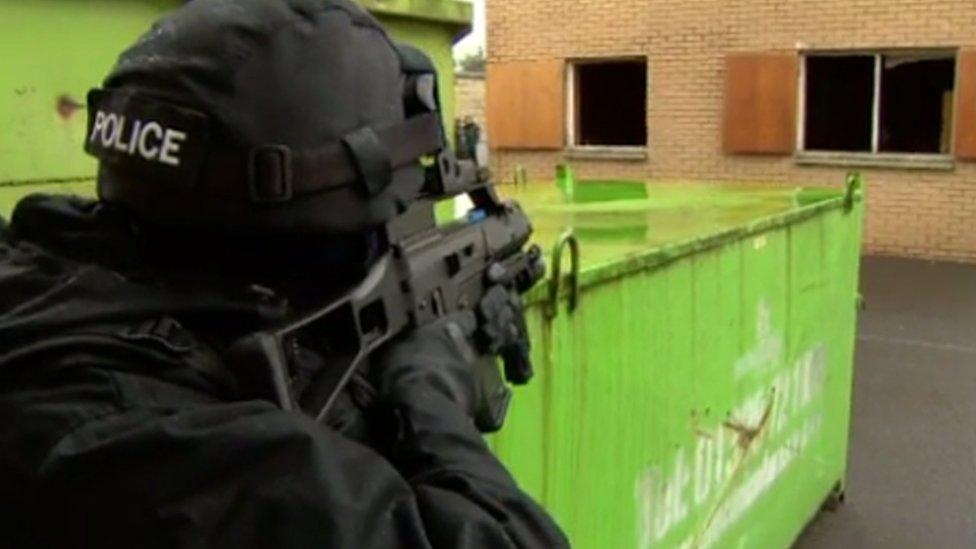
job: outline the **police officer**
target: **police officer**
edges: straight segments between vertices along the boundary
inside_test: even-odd
[[[409,334],[387,347],[346,393],[336,413],[324,424],[258,397],[227,350],[237,338],[301,313],[359,280],[386,244],[376,228],[402,212],[425,182],[420,158],[443,146],[439,124],[431,124],[431,100],[422,83],[433,67],[418,51],[394,44],[371,16],[348,0],[195,0],[161,21],[120,57],[102,89],[91,92],[86,150],[100,159],[97,201],[38,195],[21,200],[0,240],[0,538],[4,547],[560,547],[567,541],[546,513],[523,493],[486,446],[470,419],[480,391],[464,343],[446,336],[449,324],[471,337],[470,317],[455,316]],[[287,355],[295,369],[314,368],[323,358],[297,344]]]

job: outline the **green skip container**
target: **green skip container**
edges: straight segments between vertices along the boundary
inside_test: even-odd
[[[843,495],[848,450],[863,198],[861,178],[850,175],[845,189],[823,189],[603,181],[577,182],[563,169],[557,185],[504,186],[503,194],[519,199],[534,221],[537,241],[550,249],[550,279],[528,294],[528,314],[537,379],[516,393],[504,431],[490,439],[493,447],[524,488],[552,512],[577,548],[781,548],[790,546],[825,503],[835,503]]]

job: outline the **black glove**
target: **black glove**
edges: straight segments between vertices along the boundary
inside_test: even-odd
[[[529,353],[530,349],[527,329],[520,296],[514,291],[498,285],[491,288],[479,304],[477,311],[479,327],[476,333],[476,340],[482,353],[491,356],[499,356],[503,359],[507,381],[517,385],[522,385],[528,382],[533,376]]]
[[[477,408],[480,395],[475,368],[478,357],[470,341],[477,328],[477,321],[473,312],[467,311],[447,316],[436,322],[404,334],[384,347],[371,366],[372,380],[382,400],[396,400],[413,385],[422,384],[446,396],[467,414],[473,416]]]
[[[520,298],[513,292],[502,286],[494,286],[487,293],[474,312],[466,311],[449,315],[434,323],[408,333],[391,343],[381,352],[373,367],[373,381],[383,399],[394,399],[412,384],[423,383],[451,399],[485,432],[494,432],[501,428],[511,395],[499,373],[496,357],[501,356],[505,362],[506,378],[515,384],[526,383],[532,375],[529,359],[529,347]]]

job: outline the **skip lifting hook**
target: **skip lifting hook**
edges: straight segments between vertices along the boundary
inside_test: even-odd
[[[569,298],[567,310],[571,313],[575,311],[579,302],[579,265],[580,247],[578,239],[571,229],[562,234],[554,245],[552,257],[552,271],[550,277],[548,298],[545,309],[545,314],[548,319],[554,319],[558,314],[558,303],[562,278],[561,271],[561,259],[563,250],[568,246],[570,250],[570,271],[566,278],[569,285]]]
[[[844,205],[846,211],[850,211],[853,207],[854,203],[863,197],[864,181],[860,173],[856,172],[852,172],[847,175],[845,186]]]

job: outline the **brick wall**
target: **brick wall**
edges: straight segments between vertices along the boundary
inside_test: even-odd
[[[648,60],[648,156],[646,161],[569,160],[580,175],[761,182],[788,184],[840,184],[849,168],[798,166],[792,157],[725,156],[721,151],[721,132],[725,57],[728,53],[763,51],[795,52],[799,49],[882,49],[908,47],[976,47],[976,5],[970,0],[670,0],[651,3],[640,0],[487,0],[489,63],[519,60],[644,55]],[[976,163],[957,162],[953,171],[864,168],[869,196],[865,248],[872,253],[976,262]],[[565,152],[493,151],[492,165],[501,180],[509,179],[516,164],[525,166],[531,178],[550,179],[554,165],[567,159]]]
[[[455,117],[462,120],[469,115],[480,127],[485,128],[485,79],[483,74],[461,72],[455,74]]]

